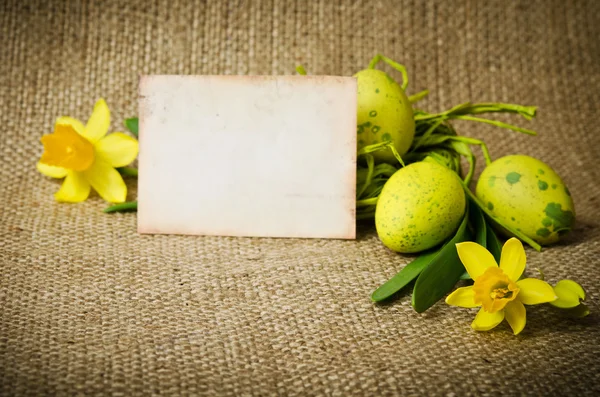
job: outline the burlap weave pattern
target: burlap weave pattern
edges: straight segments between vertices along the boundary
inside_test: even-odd
[[[598,111],[600,104],[600,2],[590,1],[324,1],[54,1],[4,0],[0,5],[0,377],[0,395],[77,394],[146,395],[150,394],[255,395],[470,395],[475,394],[594,395],[600,391],[599,366],[600,192]],[[517,121],[540,132],[535,138],[480,125],[456,123],[460,133],[487,140],[493,158],[509,153],[526,153],[543,159],[561,174],[575,198],[578,224],[565,242],[538,253],[528,250],[529,269],[542,268],[550,282],[569,277],[584,285],[593,314],[582,321],[565,320],[549,308],[535,307],[528,310],[528,324],[521,336],[514,337],[505,323],[490,333],[476,333],[469,328],[474,312],[438,304],[421,316],[412,311],[408,294],[389,304],[377,306],[369,301],[369,293],[410,260],[382,247],[372,227],[361,225],[357,241],[156,236],[137,236],[135,214],[103,215],[104,202],[96,195],[79,205],[55,204],[52,195],[60,185],[38,174],[34,166],[41,153],[40,135],[51,131],[55,117],[66,114],[86,120],[97,98],[105,97],[112,111],[112,131],[122,129],[122,118],[136,114],[139,74],[291,74],[300,62],[313,74],[350,75],[364,67],[377,51],[407,65],[410,75],[409,94],[428,88],[432,94],[420,106],[433,112],[465,101],[499,101],[539,105],[539,117],[532,122]],[[130,180],[132,199],[136,185]]]

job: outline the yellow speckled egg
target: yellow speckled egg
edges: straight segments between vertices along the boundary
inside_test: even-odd
[[[377,202],[375,220],[378,235],[384,245],[394,251],[404,253],[415,253],[431,248],[441,243],[452,235],[458,227],[464,215],[466,203],[465,196],[462,186],[457,174],[442,165],[430,162],[423,161],[411,164],[397,171],[385,184]]]
[[[396,150],[402,155],[407,152],[411,145],[415,134],[415,125],[412,106],[400,85],[384,72],[376,69],[367,69],[356,73],[358,90],[357,97],[357,138],[358,148],[388,140],[392,141]],[[391,150],[381,150],[372,153],[377,163],[382,162],[398,163]]]
[[[569,191],[559,176],[548,165],[537,159],[524,155],[510,155],[496,160],[484,169],[476,186],[476,195],[492,213],[508,226],[510,226],[543,245],[551,244],[559,240],[561,236],[569,232],[573,226],[575,219],[575,213],[574,204]],[[508,235],[507,231],[501,230],[504,234]]]

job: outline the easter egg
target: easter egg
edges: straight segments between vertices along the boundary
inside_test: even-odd
[[[421,161],[407,166],[397,171],[385,184],[377,202],[375,216],[375,222],[378,235],[384,245],[394,251],[404,253],[414,253],[429,249],[441,243],[447,239],[455,232],[464,216],[466,204],[465,194],[457,174],[445,167],[433,162]]]
[[[567,187],[557,173],[545,163],[532,157],[524,155],[510,155],[496,160],[484,169],[477,184],[476,195],[484,204],[490,212],[502,222],[531,238],[542,245],[555,243],[572,229],[575,219],[575,209],[571,195]],[[506,231],[501,229],[502,234],[510,235]]]
[[[358,90],[357,105],[357,145],[359,150],[365,146],[378,143],[387,140],[391,140],[396,150],[401,155],[407,152],[411,145],[415,134],[415,125],[412,106],[405,93],[398,83],[383,71],[372,69],[366,69],[356,74]],[[386,162],[398,163],[391,150],[381,150],[372,153],[376,163]]]

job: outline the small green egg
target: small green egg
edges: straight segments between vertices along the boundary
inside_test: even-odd
[[[456,173],[441,165],[434,163],[424,161],[411,164],[397,171],[385,184],[377,202],[375,220],[378,235],[384,245],[394,251],[404,253],[415,253],[431,248],[443,242],[455,232],[464,216],[466,203],[465,196],[461,183]]]
[[[566,186],[556,172],[540,160],[524,155],[510,155],[496,160],[484,169],[476,186],[476,195],[483,203],[487,203],[488,209],[505,224],[519,230],[543,246],[557,242],[559,238],[570,231],[575,221],[575,214],[574,203]],[[499,230],[506,235],[511,235],[505,230]]]
[[[383,71],[375,69],[366,69],[356,73],[358,90],[357,103],[357,119],[358,149],[388,139],[392,141],[400,156],[407,152],[411,145],[415,134],[415,125],[412,106],[399,84]],[[376,163],[386,162],[398,163],[391,150],[381,150],[373,153]]]

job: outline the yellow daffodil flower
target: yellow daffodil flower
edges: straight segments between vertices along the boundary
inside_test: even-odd
[[[468,273],[474,281],[473,286],[458,288],[446,298],[446,303],[450,305],[468,308],[481,307],[472,324],[472,328],[479,331],[491,330],[506,319],[516,336],[524,329],[526,321],[526,313],[524,305],[533,305],[555,301],[557,297],[552,287],[547,283],[541,280],[533,278],[519,279],[524,271],[526,264],[526,257],[522,243],[517,238],[510,238],[503,247],[499,266],[490,252],[480,245],[473,242],[465,242],[456,244],[459,256]]]
[[[99,99],[95,105],[91,116],[86,125],[76,119],[69,117],[59,117],[56,122],[54,132],[40,138],[45,149],[36,167],[42,174],[54,178],[65,178],[61,187],[55,194],[55,200],[62,202],[80,202],[86,200],[92,187],[105,200],[109,202],[120,203],[126,200],[127,189],[122,177],[114,167],[122,167],[129,164],[138,156],[138,141],[132,137],[120,132],[107,135],[110,124],[110,111],[104,99]]]

